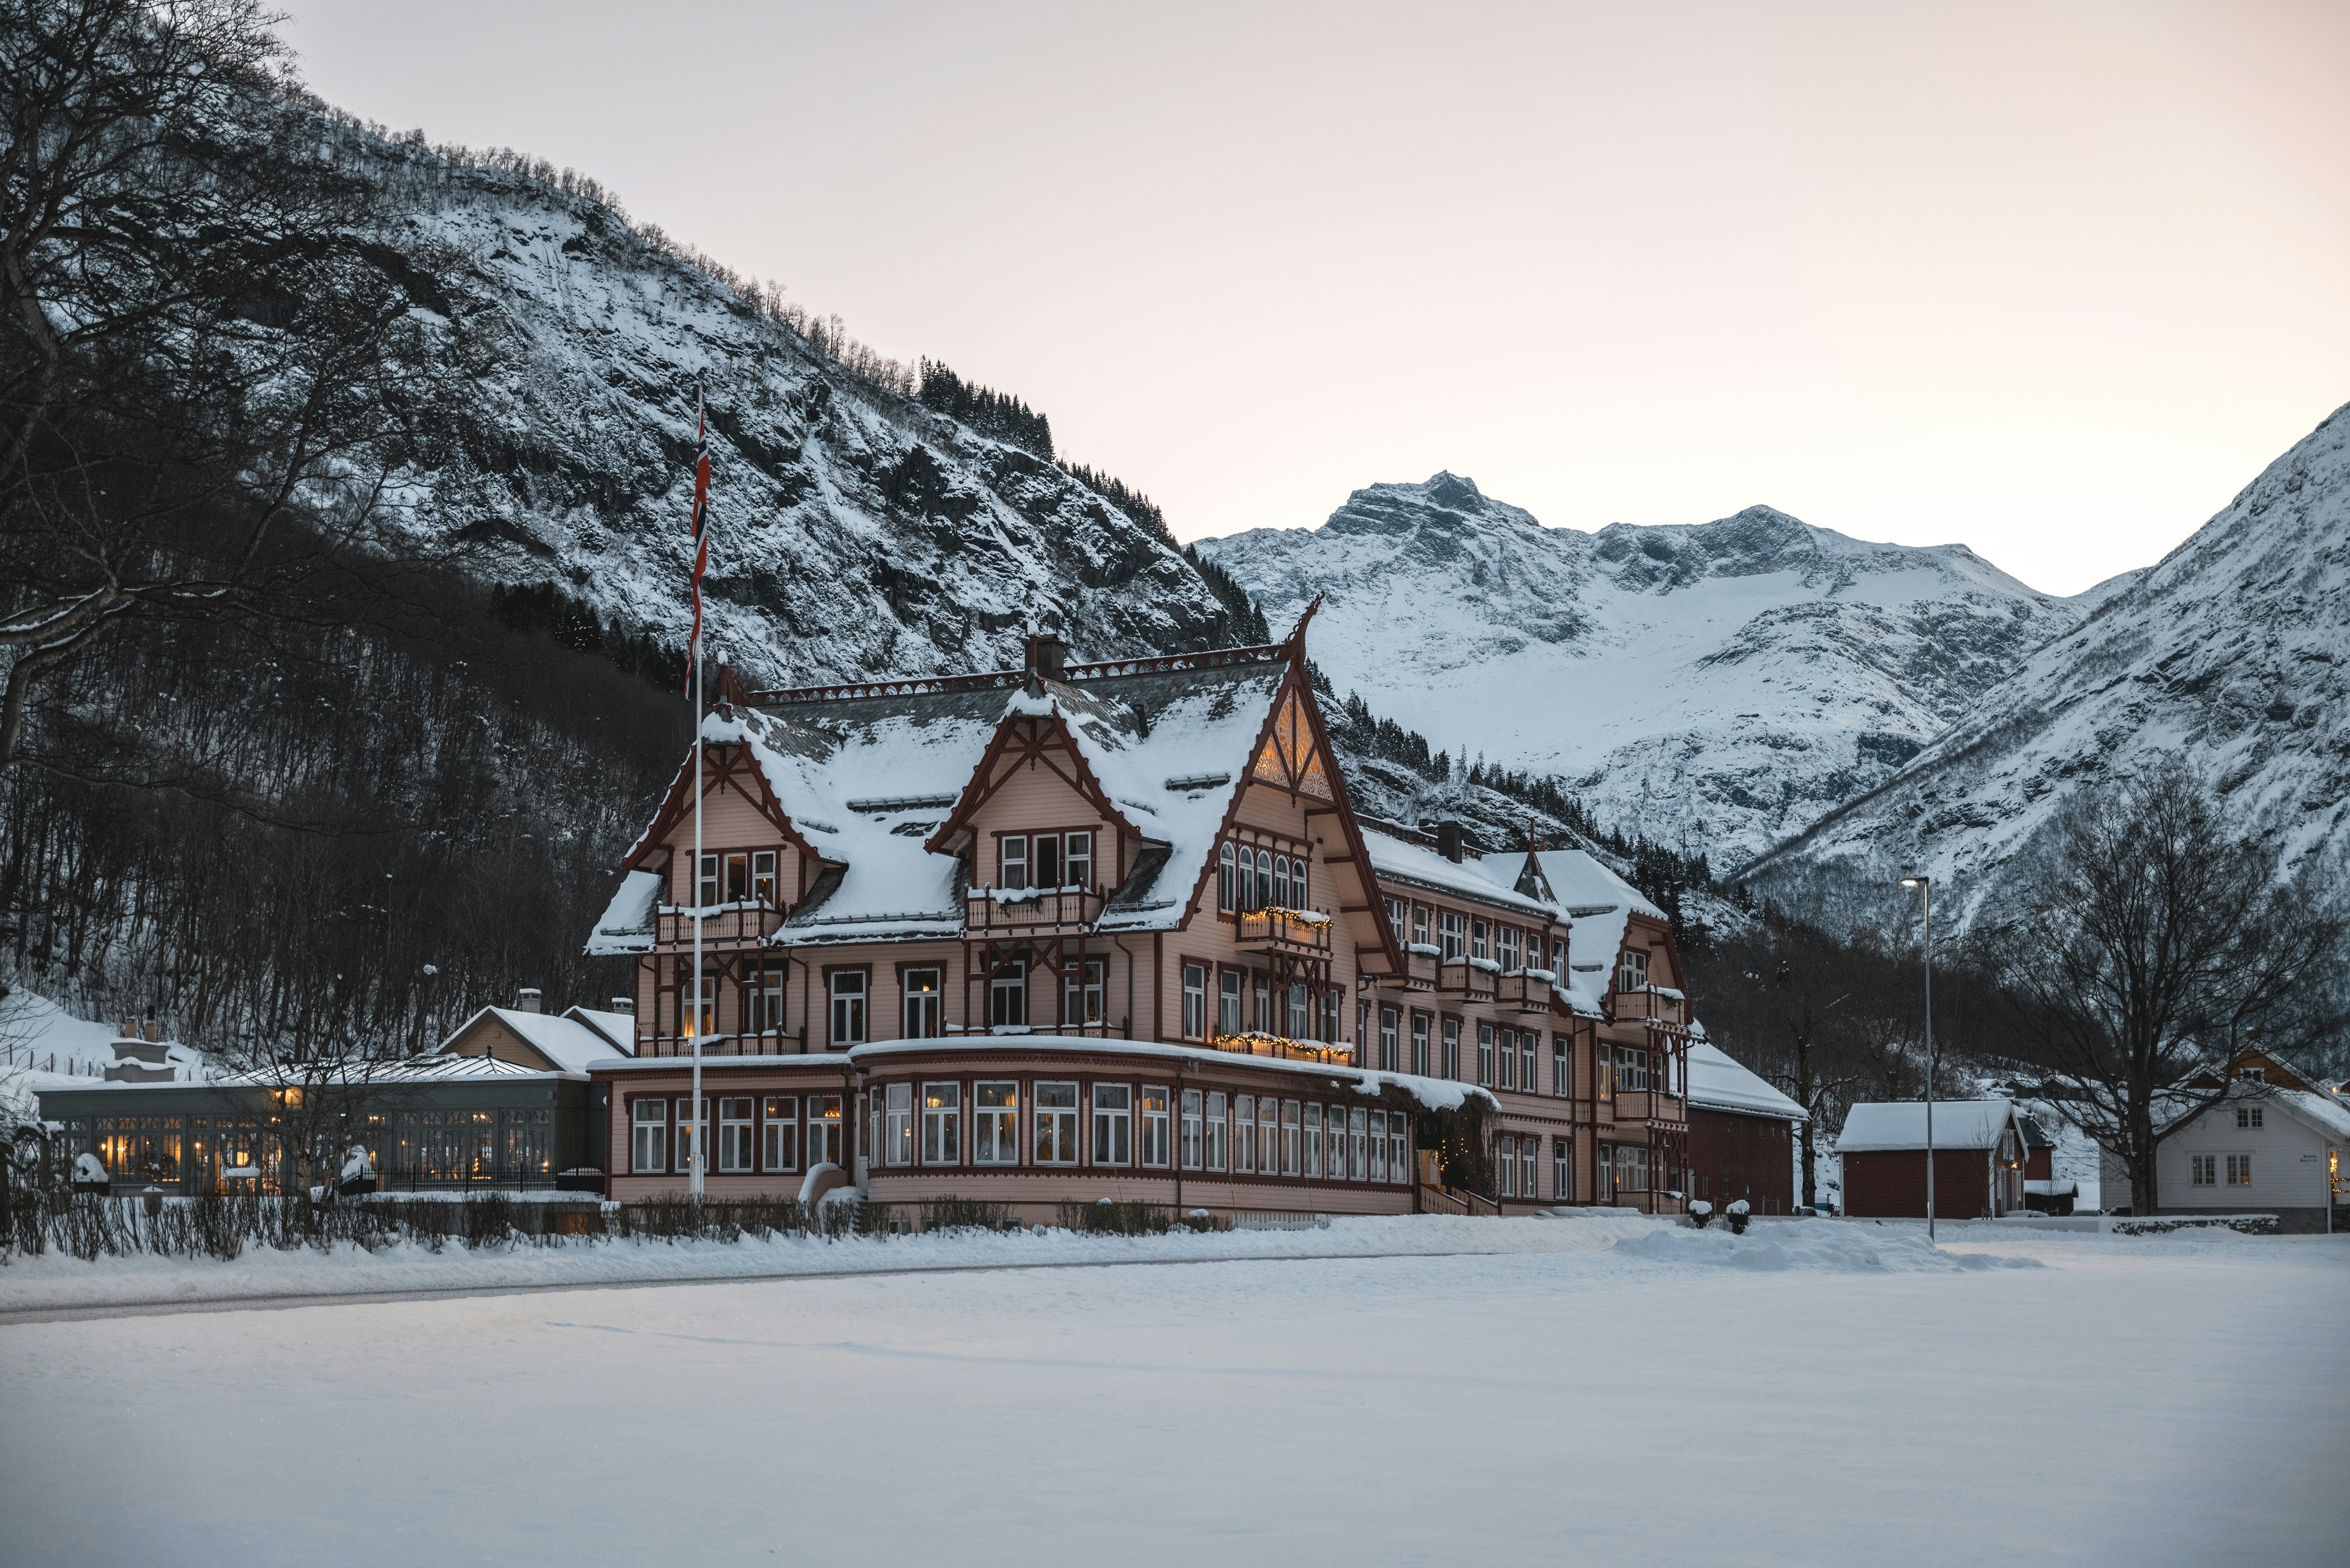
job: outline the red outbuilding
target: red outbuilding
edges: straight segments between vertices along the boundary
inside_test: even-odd
[[[2003,1099],[1938,1102],[1931,1107],[1935,1218],[1949,1220],[1991,1219],[2024,1207],[2023,1137],[2012,1102]],[[1852,1217],[1924,1218],[1927,1212],[1927,1106],[1923,1101],[1859,1104],[1850,1109],[1835,1147],[1843,1166],[1845,1211]]]
[[[1690,1045],[1688,1096],[1690,1196],[1719,1209],[1743,1199],[1759,1216],[1792,1213],[1794,1203],[1794,1128],[1807,1117],[1800,1106],[1709,1042],[1696,1041]]]

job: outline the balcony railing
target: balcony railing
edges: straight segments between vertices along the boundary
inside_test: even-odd
[[[1546,1012],[1551,1005],[1552,987],[1550,981],[1543,977],[1549,971],[1524,969],[1504,972],[1498,980],[1496,1002],[1502,1007],[1518,1012],[1534,1013]]]
[[[783,911],[768,904],[746,902],[711,907],[702,910],[701,939],[705,945],[724,945],[759,942],[774,932],[783,920]],[[690,947],[695,939],[692,908],[663,906],[657,912],[656,942],[660,947]]]
[[[1088,889],[1065,889],[1011,891],[982,888],[968,892],[965,902],[965,929],[971,934],[1003,933],[1034,934],[1041,930],[1089,929],[1099,918],[1105,899],[1100,893]]]
[[[755,1056],[801,1054],[801,1043],[797,1032],[774,1031],[729,1034],[711,1034],[702,1037],[702,1053],[705,1059],[723,1056]],[[639,1036],[635,1052],[638,1057],[691,1057],[694,1053],[693,1036]]]
[[[1236,1034],[1215,1034],[1210,1040],[1211,1048],[1221,1052],[1274,1057],[1284,1060],[1347,1064],[1354,1057],[1352,1043],[1322,1041],[1272,1035],[1258,1031]]]
[[[1671,1025],[1685,1025],[1688,1020],[1688,1003],[1680,992],[1652,988],[1614,991],[1609,997],[1611,1015],[1616,1022],[1645,1021]]]
[[[1236,918],[1236,937],[1239,946],[1245,950],[1327,956],[1330,950],[1333,922],[1327,915],[1277,908],[1241,911]]]

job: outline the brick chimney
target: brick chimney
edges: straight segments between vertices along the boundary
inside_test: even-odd
[[[1048,633],[1032,633],[1028,639],[1028,668],[1044,680],[1060,680],[1066,678],[1069,648],[1066,642]]]
[[[1447,859],[1456,864],[1461,863],[1464,848],[1462,825],[1456,819],[1445,819],[1437,824],[1436,833],[1439,851]]]
[[[518,992],[515,1005],[517,1011],[535,1013],[542,1012],[543,993],[538,987],[523,987]]]

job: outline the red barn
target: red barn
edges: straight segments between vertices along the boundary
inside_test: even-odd
[[[1756,1215],[1790,1214],[1794,1205],[1794,1140],[1795,1126],[1807,1118],[1799,1105],[1711,1044],[1698,1040],[1690,1046],[1688,1072],[1689,1175],[1690,1198],[1710,1202],[1717,1210],[1743,1198]]]
[[[1933,1107],[1933,1166],[1935,1218],[1950,1220],[1993,1218],[2024,1207],[2023,1141],[2017,1114],[2011,1100],[1936,1102]],[[1836,1147],[1843,1164],[1845,1211],[1852,1217],[1925,1218],[1927,1209],[1927,1108],[1923,1101],[1863,1104],[1851,1107]]]

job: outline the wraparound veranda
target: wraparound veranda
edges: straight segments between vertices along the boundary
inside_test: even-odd
[[[608,1110],[609,1191],[625,1201],[680,1190],[702,1135],[711,1195],[795,1194],[814,1165],[832,1162],[881,1204],[970,1198],[1043,1220],[1067,1201],[1139,1200],[1215,1213],[1528,1210],[1571,1202],[1677,1209],[1686,1189],[1688,1018],[1679,954],[1664,915],[1586,852],[1539,846],[1482,853],[1452,824],[1386,824],[1353,811],[1305,672],[1305,622],[1281,645],[1078,666],[1051,639],[1035,638],[1022,670],[767,693],[732,690],[701,730],[702,857],[694,859],[695,759],[690,755],[638,845],[588,950],[630,961],[635,1054],[592,1065]],[[704,1061],[699,1114],[689,1088],[696,1043]]]

